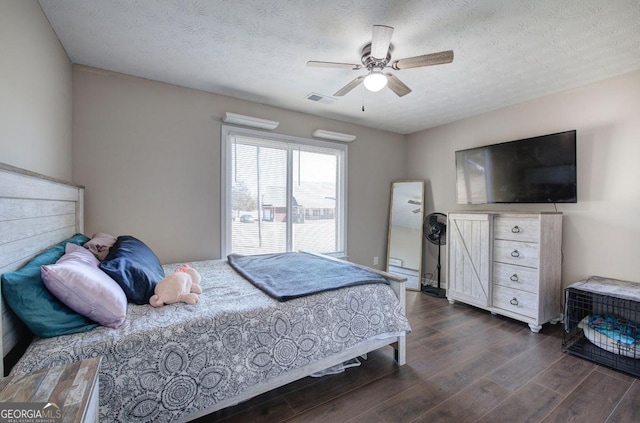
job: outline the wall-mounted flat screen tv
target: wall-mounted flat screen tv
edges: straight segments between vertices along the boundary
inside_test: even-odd
[[[462,204],[513,203],[577,203],[576,130],[462,150],[455,152],[456,168],[457,203]]]

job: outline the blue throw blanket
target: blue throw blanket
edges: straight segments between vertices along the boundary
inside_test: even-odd
[[[279,253],[245,256],[234,254],[228,255],[228,262],[237,272],[257,287],[272,297],[280,301],[284,301],[321,292],[359,285],[377,283],[390,284],[384,277],[376,273],[356,266],[347,262],[336,261],[306,253]]]

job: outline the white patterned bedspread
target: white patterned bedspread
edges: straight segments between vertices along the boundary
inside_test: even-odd
[[[86,333],[43,339],[36,338],[11,373],[16,375],[101,355],[102,361],[99,377],[100,422],[169,422],[239,394],[248,387],[351,347],[366,339],[410,331],[409,324],[391,288],[382,284],[357,286],[318,294],[281,303],[267,296],[236,273],[224,260],[191,263],[202,275],[202,294],[197,305],[178,304],[156,309],[150,306],[129,304],[126,322],[118,329],[100,327]],[[167,265],[164,270],[169,274],[180,265]]]

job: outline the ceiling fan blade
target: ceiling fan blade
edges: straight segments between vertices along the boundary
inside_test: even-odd
[[[312,67],[335,68],[343,69],[358,70],[364,66],[358,64],[344,63],[334,62],[312,61],[307,61],[307,66]]]
[[[397,70],[419,67],[443,64],[452,62],[454,55],[452,50],[439,52],[397,60],[393,62],[392,67]]]
[[[361,84],[365,77],[365,75],[363,75],[356,78],[350,82],[334,94],[334,96],[338,97],[343,96],[360,84]]]
[[[371,56],[376,59],[380,60],[384,60],[387,56],[389,50],[391,39],[394,29],[393,27],[381,25],[374,25],[373,29],[371,47]]]
[[[412,90],[396,77],[392,74],[388,73],[386,74],[388,82],[387,85],[394,93],[400,97],[410,93]]]

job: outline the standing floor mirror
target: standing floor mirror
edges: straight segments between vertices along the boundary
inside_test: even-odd
[[[392,183],[390,205],[388,235],[387,264],[386,271],[407,277],[406,288],[412,290],[421,290],[421,276],[423,233],[424,205],[424,181],[412,180],[408,181],[397,181]]]

